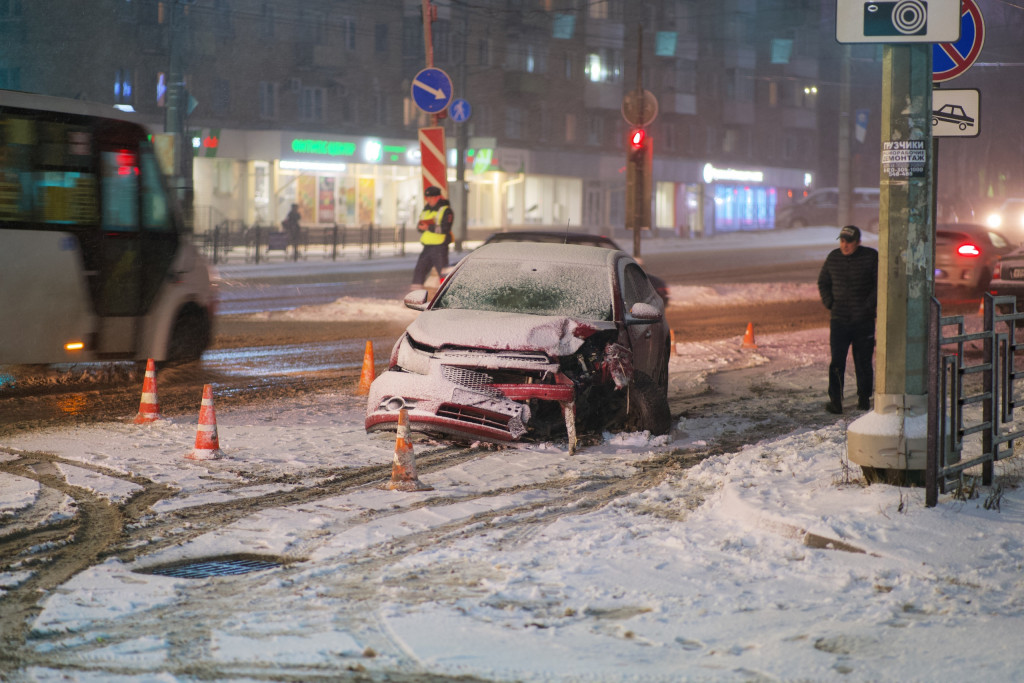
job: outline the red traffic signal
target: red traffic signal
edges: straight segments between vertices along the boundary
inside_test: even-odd
[[[630,140],[630,144],[635,150],[643,147],[646,135],[645,129],[636,129],[632,131],[629,140]]]

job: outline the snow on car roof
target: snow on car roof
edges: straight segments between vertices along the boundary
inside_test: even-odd
[[[478,259],[509,260],[539,262],[556,262],[603,266],[612,263],[619,252],[602,247],[584,245],[531,242],[500,242],[483,245],[465,258]]]

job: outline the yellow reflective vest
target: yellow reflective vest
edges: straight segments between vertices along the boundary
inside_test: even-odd
[[[447,235],[442,228],[444,215],[449,209],[448,205],[434,208],[425,208],[420,215],[420,225],[429,224],[430,227],[421,233],[420,242],[425,245],[444,245],[447,239]]]

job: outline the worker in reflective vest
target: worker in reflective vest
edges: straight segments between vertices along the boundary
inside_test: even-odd
[[[441,190],[433,185],[424,189],[425,203],[417,227],[421,233],[420,241],[423,246],[414,270],[411,289],[419,289],[423,287],[428,274],[432,268],[436,269],[439,279],[449,264],[449,243],[453,240],[451,235],[454,215],[449,202],[441,197]]]

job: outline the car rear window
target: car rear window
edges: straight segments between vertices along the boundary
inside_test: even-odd
[[[569,317],[581,319],[606,321],[612,319],[612,285],[610,271],[605,267],[560,263],[503,262],[486,259],[469,260],[459,269],[432,308],[437,309],[463,309]]]

